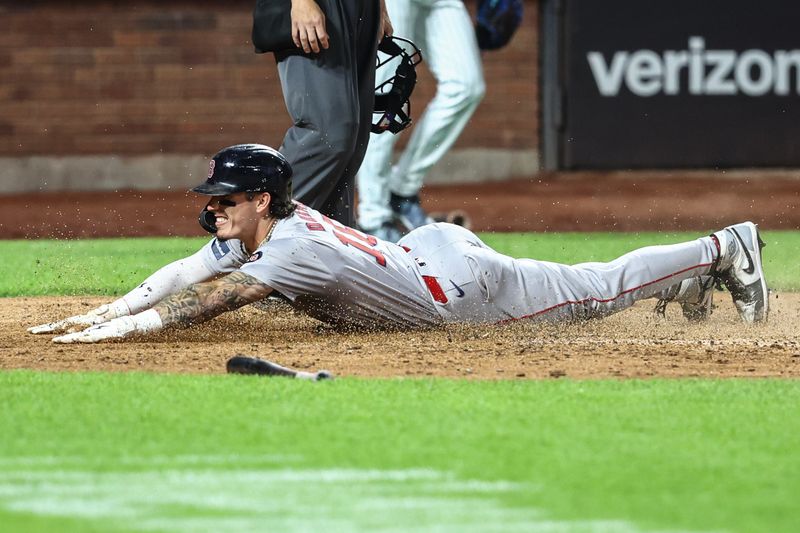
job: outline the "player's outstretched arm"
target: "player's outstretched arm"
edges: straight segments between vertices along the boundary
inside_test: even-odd
[[[92,343],[110,339],[116,339],[156,331],[171,325],[179,325],[188,326],[206,321],[224,312],[233,310],[266,297],[272,292],[272,288],[239,270],[218,280],[195,284],[166,298],[150,309],[132,316],[119,317],[107,322],[93,326],[83,331],[56,337],[52,341],[59,343]]]
[[[233,310],[248,304],[265,298],[272,292],[272,288],[253,277],[240,271],[236,271],[216,281],[191,286],[187,289],[165,299],[154,307],[165,326],[174,324],[187,326],[197,323],[204,322],[224,312]]]
[[[113,302],[103,305],[84,314],[72,316],[62,320],[28,328],[28,332],[34,334],[42,334],[72,332],[91,326],[101,324],[116,318],[138,313],[149,308],[169,295],[196,283],[210,279],[214,274],[203,261],[201,252],[173,262],[161,268],[124,296]]]

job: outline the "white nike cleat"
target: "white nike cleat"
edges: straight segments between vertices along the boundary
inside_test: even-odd
[[[759,235],[757,227],[753,222],[744,222],[726,228],[712,235],[719,241],[721,252],[716,269],[715,276],[719,278],[729,291],[741,318],[747,323],[766,321],[768,314],[768,290],[763,272],[761,250],[764,244]]]
[[[659,299],[654,311],[657,316],[664,317],[667,304],[671,302],[680,303],[684,317],[691,322],[706,320],[711,314],[713,310],[713,298],[715,277],[708,275],[687,279],[664,290],[658,295]]]

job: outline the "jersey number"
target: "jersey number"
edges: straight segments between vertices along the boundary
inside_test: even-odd
[[[385,267],[386,265],[386,260],[383,254],[378,250],[374,248],[379,241],[373,236],[367,235],[359,231],[344,225],[323,215],[323,220],[328,223],[333,227],[333,232],[340,242],[347,246],[352,246],[374,257],[378,264]]]

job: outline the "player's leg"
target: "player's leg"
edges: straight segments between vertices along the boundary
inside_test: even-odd
[[[482,249],[469,255],[478,264],[487,302],[492,307],[498,321],[525,318],[552,321],[597,318],[628,308],[639,300],[651,297],[669,287],[687,279],[710,273],[719,252],[712,240],[707,237],[681,244],[649,247],[636,250],[608,263],[587,263],[571,266],[527,259],[513,259]]]
[[[427,46],[423,51],[425,62],[437,81],[437,92],[412,131],[408,145],[401,155],[391,177],[390,188],[397,196],[412,197],[419,192],[425,175],[433,165],[439,161],[460,135],[484,95],[485,87],[480,56],[471,19],[461,0],[430,0],[428,16],[423,20]]]
[[[354,224],[353,215],[354,201],[353,164],[363,156],[363,150],[357,154],[359,144],[366,146],[367,138],[362,121],[371,121],[371,115],[364,112],[361,105],[368,77],[371,89],[374,82],[374,69],[364,68],[364,57],[372,52],[374,61],[374,48],[358,48],[358,43],[370,36],[369,42],[377,39],[378,1],[363,3],[369,9],[367,13],[361,13],[362,2],[347,0],[342,3],[342,9],[335,9],[332,4],[327,11],[326,28],[330,36],[330,47],[317,55],[285,54],[279,56],[278,67],[285,103],[294,124],[287,131],[280,149],[293,166],[294,198],[348,225]],[[371,113],[372,102],[370,93],[365,93],[368,100],[367,112]]]
[[[685,280],[710,275],[720,280],[730,291],[741,318],[748,323],[766,320],[768,312],[768,294],[761,261],[760,240],[755,225],[748,222],[729,227],[710,236],[680,244],[640,248],[608,263],[587,263],[571,266],[525,259],[515,260],[482,248],[468,254],[479,266],[488,309],[500,316],[510,318],[531,318],[547,320],[569,320],[601,317],[627,308],[639,300],[652,297]]]
[[[718,247],[710,237],[675,245],[646,247],[627,254],[609,263],[587,263],[571,266],[528,259],[514,259],[492,250],[470,231],[450,224],[431,224],[411,232],[398,243],[408,247],[417,260],[421,274],[435,278],[444,297],[435,303],[437,310],[448,322],[499,322],[526,318],[551,321],[583,319],[604,316],[628,307],[637,300],[650,297],[684,280],[710,273],[719,255]]]
[[[345,193],[330,198],[328,210],[335,213],[342,213],[336,219],[352,227],[356,227],[355,208],[355,192],[357,172],[361,166],[368,147],[373,115],[376,73],[375,65],[379,38],[378,33],[380,18],[380,5],[378,0],[364,2],[360,1],[354,3],[357,10],[353,15],[357,21],[356,44],[351,51],[357,70],[355,81],[359,100],[357,113],[359,118],[355,146],[341,176],[339,189]]]
[[[399,231],[393,226],[393,214],[389,204],[390,198],[389,181],[391,173],[393,149],[399,136],[389,132],[378,134],[370,134],[368,148],[357,175],[358,195],[358,223],[363,230],[376,235],[384,240],[397,241],[400,236]],[[415,30],[419,26],[418,19],[420,13],[417,3],[410,0],[386,0],[386,7],[393,26],[395,36],[409,39],[419,47],[425,48]],[[376,86],[394,75],[398,64],[394,62],[389,62],[376,72]]]
[[[386,132],[380,135],[370,134],[369,146],[361,167],[357,175],[358,197],[358,223],[360,228],[366,232],[377,235],[377,231],[384,226],[392,227],[393,213],[389,206],[390,194],[388,183],[391,167],[391,158],[396,136],[390,133]],[[381,239],[397,241],[397,239],[386,239],[382,235],[378,235]]]
[[[710,236],[679,244],[644,247],[608,263],[585,263],[572,266],[529,259],[514,259],[492,250],[470,231],[450,224],[432,224],[412,231],[400,241],[416,258],[421,273],[435,278],[446,298],[436,303],[437,312],[448,322],[497,322],[522,319],[555,321],[597,318],[626,309],[639,300],[653,297],[686,280],[713,276],[728,288],[742,319],[749,323],[766,320],[768,313],[768,293],[761,261],[761,241],[755,225],[748,222],[726,228]]]
[[[342,72],[320,66],[326,59],[292,55],[280,61],[278,65],[286,106],[294,124],[287,130],[280,149],[292,165],[294,197],[301,202],[330,216],[334,213],[324,211],[325,206],[339,184],[339,179],[355,146],[357,130],[357,93]],[[331,37],[331,49],[335,45]]]

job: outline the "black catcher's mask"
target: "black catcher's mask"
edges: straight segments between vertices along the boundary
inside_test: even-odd
[[[422,61],[422,54],[413,42],[402,38],[385,36],[377,48],[379,52],[377,65],[378,69],[393,62],[399,62],[394,75],[376,87],[373,120],[371,131],[379,134],[387,131],[397,134],[411,124],[409,98],[414,88],[417,78],[415,66]]]
[[[252,193],[267,192],[271,195],[270,214],[282,217],[292,209],[292,169],[285,157],[275,149],[259,144],[242,144],[226,148],[217,153],[210,162],[207,181],[191,189],[192,192],[212,196],[221,196],[243,192]],[[210,233],[216,233],[215,215],[206,208],[200,214],[199,221],[201,226]]]

